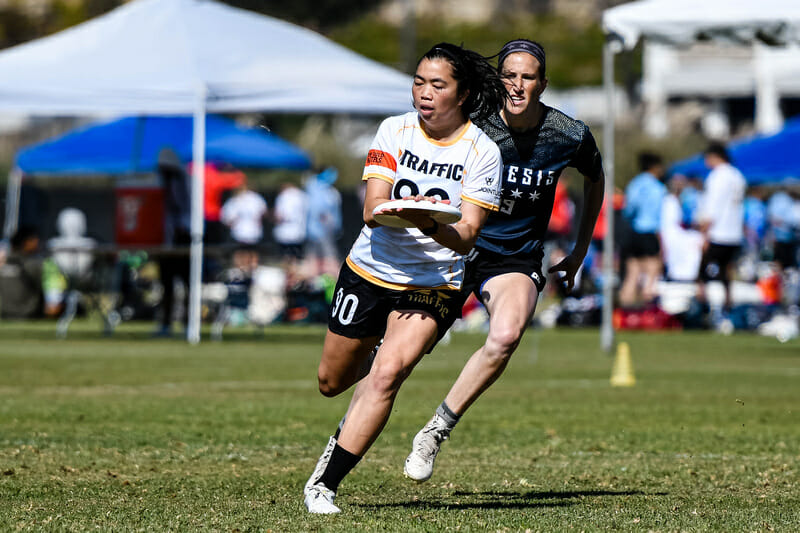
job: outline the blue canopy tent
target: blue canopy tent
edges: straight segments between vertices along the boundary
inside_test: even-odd
[[[57,138],[28,147],[17,155],[16,166],[25,174],[70,175],[112,175],[141,173],[155,171],[160,150],[166,146],[171,147],[184,162],[192,160],[193,125],[191,116],[160,116],[156,117],[130,117],[86,126]],[[208,161],[229,163],[237,167],[264,168],[280,168],[303,170],[310,167],[310,159],[301,149],[264,130],[240,127],[231,120],[210,114],[206,119],[206,157]]]
[[[800,180],[800,117],[787,121],[782,130],[774,134],[765,136],[761,135],[733,142],[727,146],[733,163],[745,176],[749,185],[773,185]],[[704,165],[702,153],[677,162],[670,167],[669,172],[673,174],[693,175],[705,178],[709,171]]]
[[[168,146],[185,162],[191,161],[193,154],[193,116],[142,116],[124,118],[87,125],[56,138],[33,145],[20,151],[8,181],[4,236],[11,236],[16,229],[19,212],[19,193],[23,176],[50,176],[60,178],[83,176],[127,176],[156,171],[160,149]],[[304,151],[266,130],[240,127],[230,119],[208,114],[205,121],[206,131],[206,161],[226,163],[245,168],[280,168],[296,170],[308,169],[312,163]]]

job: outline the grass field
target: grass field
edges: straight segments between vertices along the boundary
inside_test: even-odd
[[[309,516],[302,505],[301,488],[350,398],[325,399],[316,391],[316,369],[324,330],[319,327],[275,327],[262,338],[244,330],[226,332],[226,340],[192,347],[178,340],[148,340],[149,325],[123,325],[113,338],[102,338],[94,322],[75,324],[67,340],[55,340],[54,324],[0,323],[0,531],[442,531],[800,531],[800,340],[782,344],[773,339],[744,334],[727,337],[708,333],[618,334],[630,345],[637,382],[633,388],[610,388],[612,358],[600,352],[598,330],[531,330],[501,380],[470,410],[445,444],[432,481],[417,486],[402,477],[402,464],[414,435],[442,399],[468,354],[483,341],[478,334],[459,334],[424,360],[404,385],[388,425],[368,455],[339,488],[340,516]]]

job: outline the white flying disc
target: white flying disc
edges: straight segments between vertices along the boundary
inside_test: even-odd
[[[449,204],[438,202],[407,200],[400,199],[387,202],[381,204],[376,207],[373,212],[375,221],[384,226],[403,228],[415,227],[413,224],[395,214],[376,214],[380,211],[390,209],[395,210],[399,209],[411,211],[417,211],[427,214],[432,218],[441,224],[450,224],[461,220],[461,213],[459,209]]]

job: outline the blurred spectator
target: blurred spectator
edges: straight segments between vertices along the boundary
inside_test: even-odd
[[[755,281],[758,276],[758,264],[765,249],[764,245],[767,227],[767,209],[765,200],[766,192],[762,187],[754,186],[749,188],[743,203],[744,219],[744,249],[743,258],[739,263],[739,273],[742,278],[748,281]]]
[[[284,183],[281,187],[280,191],[275,200],[275,206],[273,214],[274,224],[273,233],[275,240],[279,246],[284,266],[290,279],[295,275],[299,262],[304,256],[304,248],[307,236],[307,223],[308,201],[305,192],[292,183]]]
[[[227,191],[241,187],[246,180],[245,173],[231,166],[219,163],[207,163],[205,167],[204,186],[204,218],[205,222],[204,235],[204,242],[208,244],[220,244],[225,241],[227,229],[221,218],[221,213],[223,201],[223,194]],[[191,163],[188,170],[189,175],[193,174]]]
[[[263,221],[268,212],[268,205],[261,195],[249,189],[246,180],[239,185],[234,195],[225,202],[221,210],[221,220],[230,230],[231,236],[235,243],[241,246],[254,247],[260,244],[263,238]]]
[[[666,193],[666,186],[660,181],[664,174],[664,167],[661,157],[655,154],[644,152],[638,155],[641,173],[634,177],[626,188],[623,214],[629,220],[632,231],[627,249],[623,250],[625,265],[625,276],[620,289],[620,302],[622,306],[632,306],[653,301],[657,295],[657,282],[662,272],[661,252],[659,239],[660,213],[662,201]]]
[[[703,185],[702,180],[695,176],[690,176],[682,190],[679,198],[681,204],[683,225],[687,227],[692,227],[696,225],[697,211],[701,200]]]
[[[41,317],[43,306],[42,276],[43,272],[43,259],[39,254],[39,238],[36,228],[29,226],[22,226],[11,239],[10,246],[10,252],[4,264],[0,265],[0,317],[6,319],[25,319]]]
[[[800,229],[800,203],[792,197],[786,189],[780,189],[771,196],[767,205],[767,213],[772,243],[773,257],[779,271],[778,278],[781,284],[783,300],[792,313],[797,313],[800,296],[800,272],[798,272],[798,240]]]
[[[569,193],[570,173],[564,172],[557,181],[554,196],[552,212],[544,238],[544,252],[543,271],[547,270],[550,265],[556,264],[567,256],[570,249],[573,226],[573,219],[575,211],[575,204]],[[556,292],[560,296],[566,296],[566,287],[560,283],[551,283],[544,286],[548,293]],[[580,288],[582,271],[578,270],[575,280],[575,286]]]
[[[305,187],[308,200],[307,247],[309,258],[313,263],[311,275],[317,275],[325,273],[338,277],[339,263],[339,256],[337,248],[337,240],[342,230],[341,195],[334,185],[338,177],[338,172],[335,168],[329,167],[309,179]]]
[[[603,265],[604,241],[607,230],[606,208],[607,197],[604,197],[603,203],[600,210],[593,232],[590,248],[584,263],[584,269],[589,271],[592,280],[598,288],[604,283],[603,276]],[[612,204],[615,224],[615,233],[617,233],[619,224],[617,222],[620,213],[624,206],[624,192],[616,186],[612,197],[613,205]],[[616,261],[617,254],[614,253],[614,271],[617,272],[618,268]],[[615,239],[615,249],[618,247],[619,239]]]
[[[743,226],[744,213],[743,205],[746,188],[746,181],[741,172],[732,165],[726,148],[720,143],[712,142],[704,153],[705,165],[712,170],[706,179],[704,191],[698,214],[698,226],[705,238],[704,251],[698,276],[698,299],[702,304],[706,303],[705,283],[714,280],[722,281],[725,289],[724,312],[729,311],[732,305],[732,299],[730,283],[730,269],[740,249],[744,237]]]
[[[756,258],[760,257],[768,226],[768,222],[767,205],[765,201],[766,194],[764,188],[757,186],[749,188],[743,204],[744,214],[744,225],[745,245],[749,254]]]
[[[249,189],[246,180],[240,184],[233,196],[224,203],[221,212],[221,221],[230,228],[230,235],[238,247],[233,254],[234,265],[240,267],[249,283],[253,270],[258,266],[259,260],[258,248],[263,238],[263,221],[268,213],[268,205],[261,195]],[[243,265],[247,265],[246,269]]]
[[[153,336],[166,337],[171,336],[171,327],[174,311],[175,282],[179,280],[183,282],[184,306],[184,325],[187,319],[189,279],[190,266],[189,249],[191,242],[191,186],[188,175],[177,154],[170,148],[163,148],[159,154],[158,165],[158,173],[164,190],[165,244],[169,249],[164,250],[159,258],[160,281],[164,290],[160,307],[161,314],[159,326]]]
[[[97,244],[94,239],[86,236],[87,226],[85,213],[78,209],[69,207],[62,210],[57,217],[56,224],[58,236],[52,238],[47,242],[47,246],[51,253],[51,257],[59,271],[66,281],[66,291],[75,290],[79,291],[87,286],[92,278],[93,251]],[[45,296],[45,313],[52,316],[58,313],[63,303],[64,293],[59,294],[55,291],[46,291]]]
[[[545,238],[545,241],[555,242],[557,248],[565,250],[569,248],[573,225],[572,224],[575,211],[575,205],[569,194],[570,173],[564,172],[557,182],[554,198],[552,214],[548,226]]]
[[[680,196],[682,189],[688,185],[687,177],[680,175],[675,175],[668,181],[668,193],[664,198],[661,206],[660,225],[660,234],[667,279],[672,281],[691,282],[696,280],[702,255],[703,237],[701,233],[695,230],[686,228],[683,223],[683,215],[680,202]]]
[[[795,218],[794,207],[794,201],[784,188],[775,192],[769,199],[767,206],[767,214],[772,245],[774,261],[779,264],[781,269],[791,268],[797,266],[797,257],[796,259],[798,222]]]

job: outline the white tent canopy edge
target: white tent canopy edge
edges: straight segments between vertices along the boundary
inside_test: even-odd
[[[272,111],[276,112],[388,114],[410,110],[410,77],[357,54],[309,30],[285,22],[209,0],[134,0],[104,15],[64,31],[0,52],[0,111],[39,115],[130,114],[193,114],[194,119],[191,263],[189,315],[187,338],[192,344],[200,341],[200,320],[203,222],[202,215],[205,149],[205,116],[207,112]],[[12,170],[9,191],[20,175]]]

